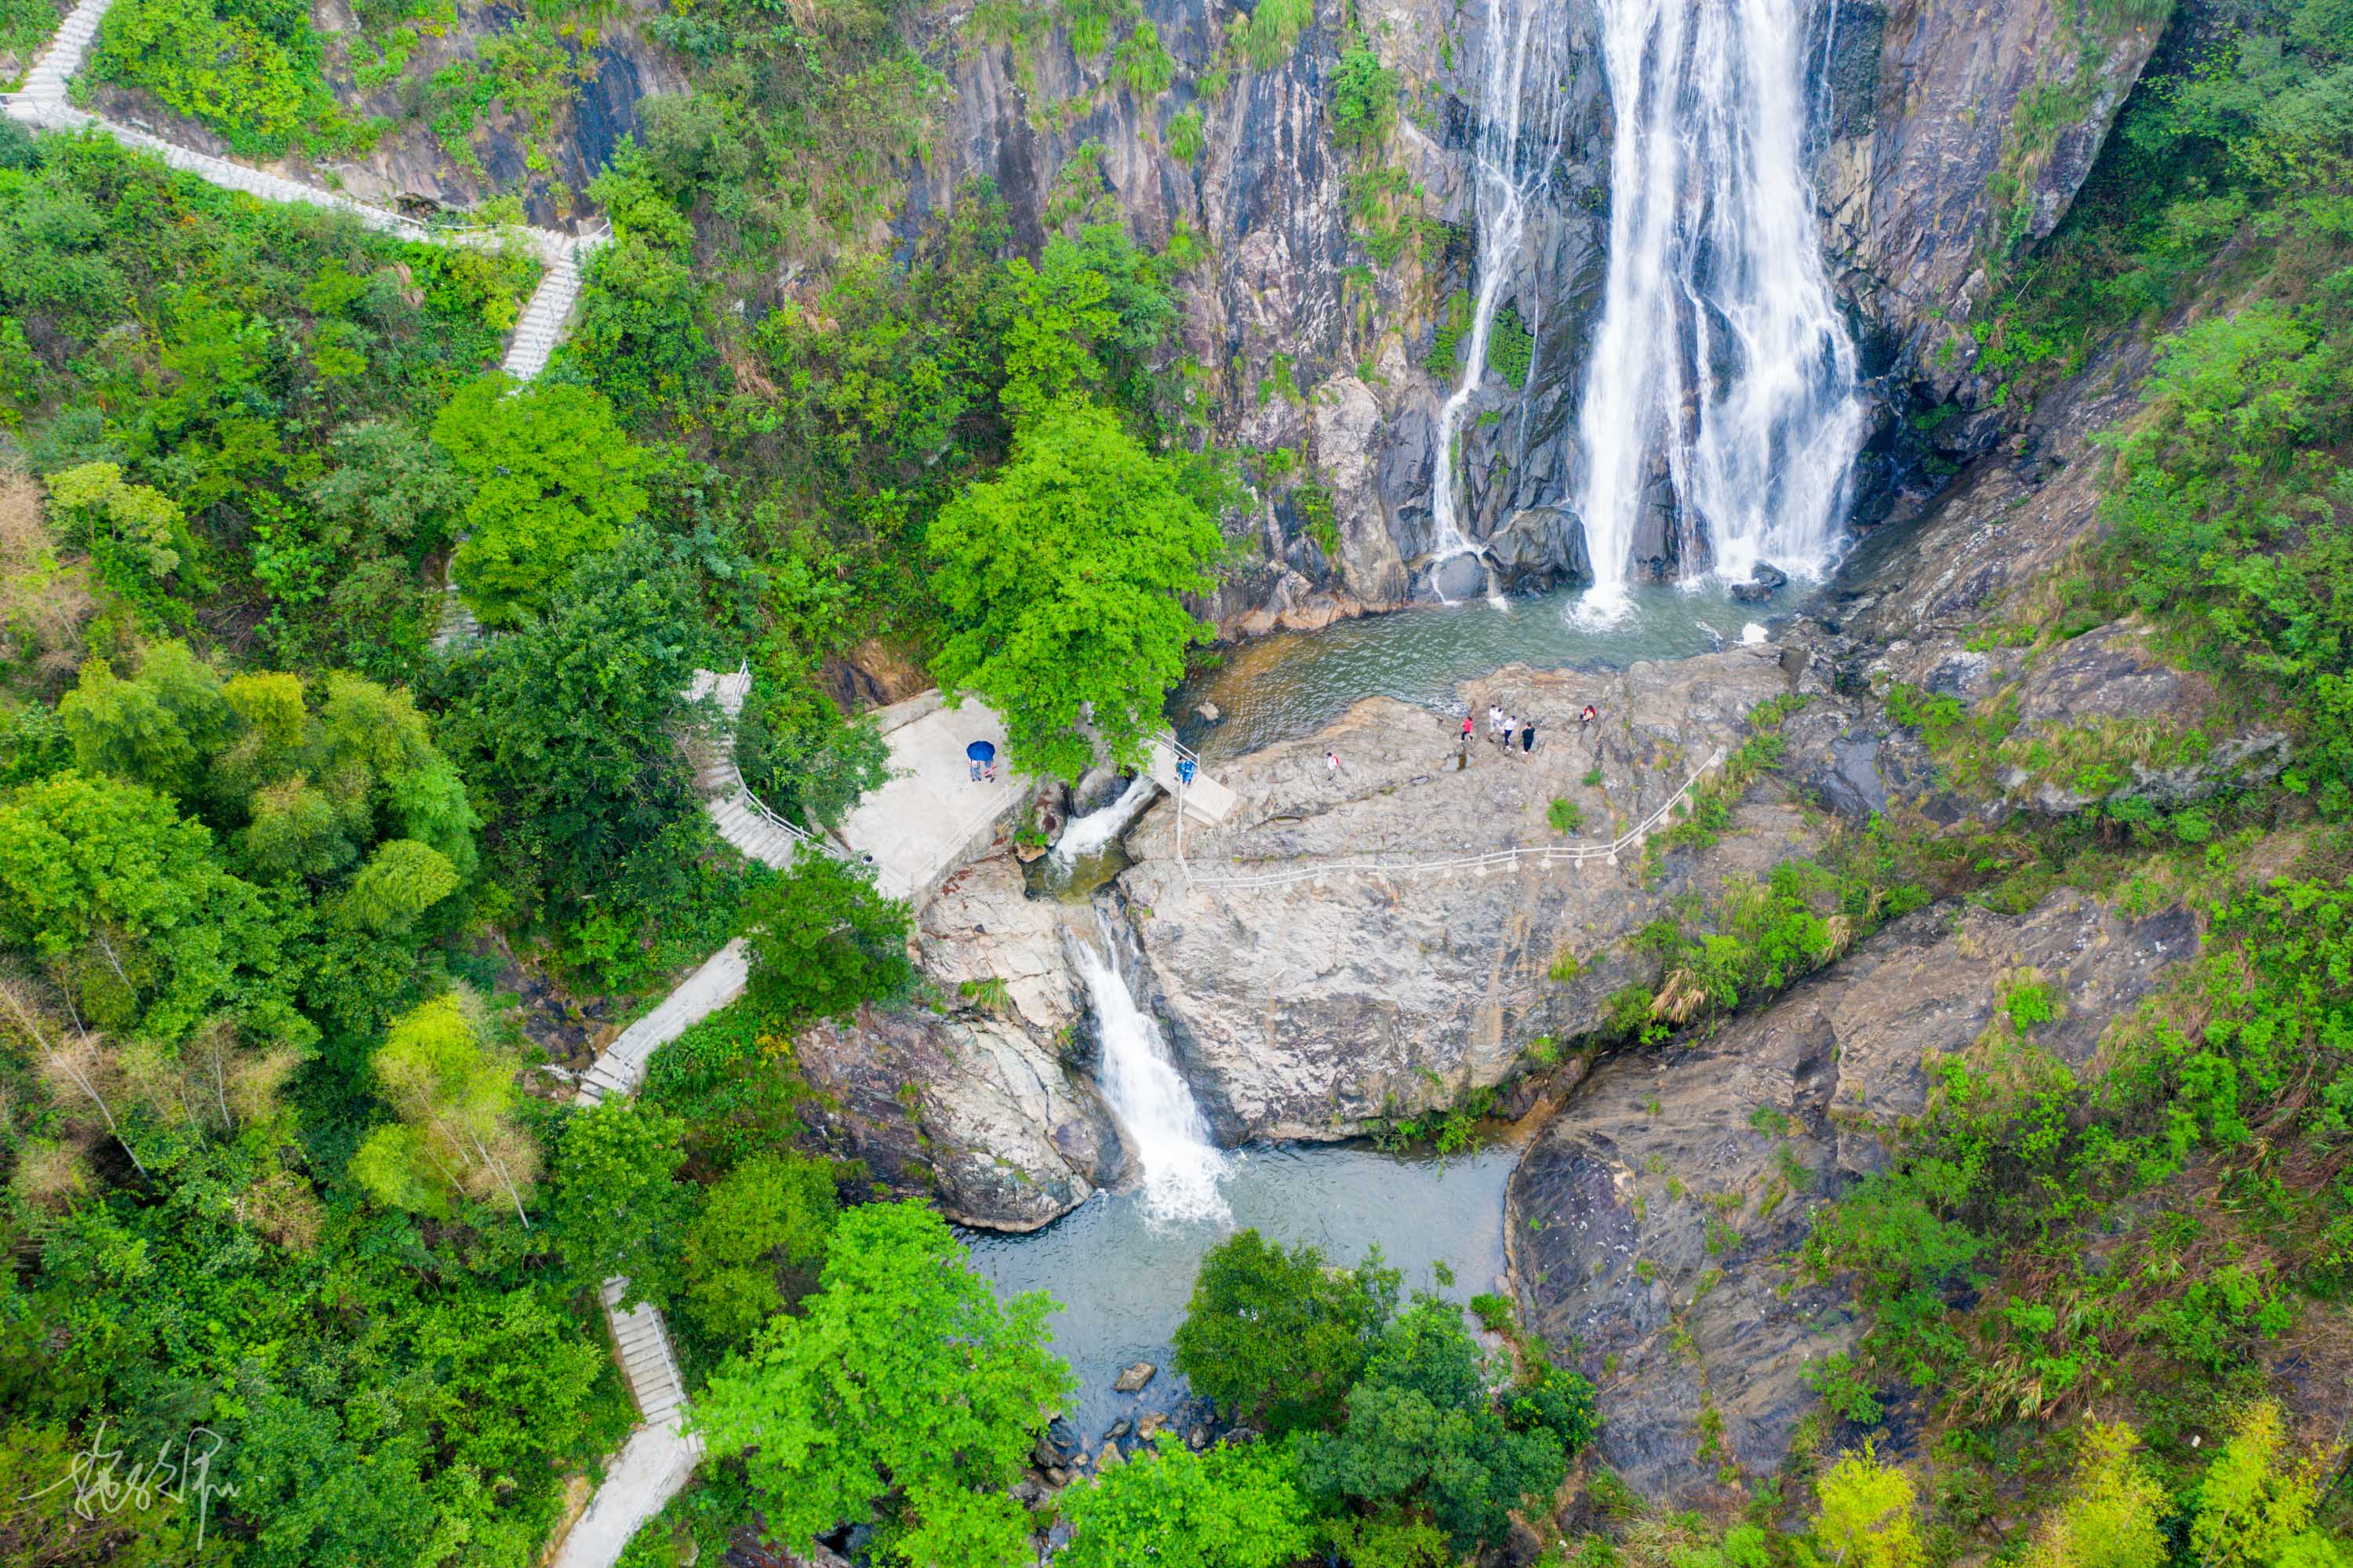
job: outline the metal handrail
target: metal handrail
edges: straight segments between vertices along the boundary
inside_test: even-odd
[[[1633,827],[1606,845],[1544,845],[1506,848],[1473,855],[1419,861],[1350,860],[1268,873],[1241,875],[1198,874],[1179,855],[1179,864],[1188,884],[1206,886],[1250,887],[1287,885],[1324,875],[1356,873],[1382,875],[1415,874],[1437,871],[1469,869],[1481,874],[1492,869],[1510,868],[1531,857],[1543,865],[1605,859],[1614,863],[1623,851],[1639,845],[1691,791],[1700,779],[1725,759],[1727,751],[1720,747],[1662,803]]]

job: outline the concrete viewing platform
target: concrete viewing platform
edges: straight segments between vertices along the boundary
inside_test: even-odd
[[[934,689],[874,713],[889,746],[892,778],[864,797],[843,821],[835,836],[850,853],[871,861],[882,893],[920,905],[958,867],[988,848],[1020,809],[1029,792],[1008,767],[1007,729],[998,715],[974,698],[951,710]],[[972,782],[965,746],[985,739],[998,750],[996,781]]]

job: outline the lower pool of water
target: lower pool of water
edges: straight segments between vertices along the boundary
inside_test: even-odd
[[[1061,1305],[1049,1319],[1057,1349],[1080,1380],[1071,1418],[1092,1448],[1114,1422],[1148,1410],[1169,1410],[1185,1393],[1170,1365],[1170,1339],[1183,1318],[1200,1258],[1224,1238],[1248,1226],[1282,1244],[1313,1243],[1335,1264],[1356,1264],[1376,1244],[1409,1290],[1433,1290],[1458,1302],[1504,1287],[1504,1190],[1518,1153],[1501,1144],[1442,1160],[1352,1144],[1262,1146],[1234,1150],[1219,1190],[1229,1214],[1215,1220],[1155,1223],[1134,1191],[1103,1193],[1043,1230],[1025,1235],[967,1232],[974,1265],[1005,1295],[1042,1289]],[[1112,1386],[1121,1369],[1142,1359],[1161,1372],[1141,1394],[1116,1394]],[[1437,1268],[1443,1265],[1452,1282],[1440,1285]]]

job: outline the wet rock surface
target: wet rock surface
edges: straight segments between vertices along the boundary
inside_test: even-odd
[[[1599,1456],[1642,1496],[1680,1504],[1705,1503],[1732,1482],[1770,1475],[1784,1460],[1796,1423],[1817,1404],[1801,1375],[1809,1362],[1850,1347],[1861,1331],[1842,1285],[1802,1279],[1785,1260],[1805,1240],[1815,1208],[1887,1160],[1880,1131],[1926,1107],[1935,1057],[1970,1052],[1993,1029],[2003,987],[2036,976],[2058,1000],[2058,1018],[2032,1032],[2033,1042],[2076,1067],[2089,1061],[2105,1032],[2198,949],[2197,922],[2178,908],[2135,919],[2067,888],[2020,917],[1970,906],[1929,908],[1893,923],[1836,964],[1765,1007],[1652,1049],[1604,1059],[1529,1149],[1508,1190],[1506,1230],[1527,1323],[1596,1381],[1603,1420]]]
[[[1655,960],[1624,952],[1622,940],[1687,889],[1713,894],[1726,876],[1756,875],[1814,842],[1798,807],[1757,799],[1738,806],[1732,829],[1706,851],[1666,854],[1658,879],[1645,886],[1636,854],[1570,867],[1321,877],[1271,886],[1221,886],[1189,879],[1178,866],[1173,807],[1156,804],[1127,841],[1135,862],[1120,885],[1176,1056],[1220,1137],[1332,1139],[1506,1080],[1535,1037],[1572,1038],[1593,1028],[1614,989],[1655,977]],[[1225,827],[1186,824],[1184,853],[1198,876],[1266,876],[1360,857],[1415,859],[1472,855],[1516,845],[1606,842],[1666,801],[1699,763],[1742,736],[1750,709],[1789,688],[1777,661],[1738,651],[1609,673],[1504,671],[1462,688],[1480,731],[1462,765],[1458,721],[1387,699],[1367,700],[1320,733],[1219,765],[1218,777],[1241,798]],[[1491,701],[1539,726],[1536,751],[1500,751],[1484,737]],[[1586,821],[1576,840],[1553,830],[1546,816],[1555,799],[1574,802]],[[1591,962],[1566,985],[1547,977],[1563,952]],[[1588,702],[1601,711],[1589,730],[1576,720]]]

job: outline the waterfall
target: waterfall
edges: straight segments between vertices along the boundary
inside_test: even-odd
[[[1100,850],[1127,827],[1158,791],[1158,786],[1147,776],[1138,775],[1119,797],[1108,805],[1069,822],[1051,852],[1057,863],[1066,866]]]
[[[1676,552],[1682,567],[1743,577],[1765,559],[1799,577],[1818,577],[1834,554],[1865,416],[1855,392],[1856,356],[1830,291],[1801,149],[1807,106],[1801,69],[1803,0],[1599,0],[1605,71],[1615,111],[1608,281],[1581,413],[1582,480],[1577,509],[1585,525],[1597,606],[1620,605],[1636,560]]]
[[[1102,952],[1082,940],[1077,943],[1079,964],[1096,1016],[1102,1044],[1101,1086],[1141,1165],[1145,1213],[1154,1222],[1224,1219],[1229,1213],[1218,1188],[1228,1168],[1225,1157],[1210,1141],[1208,1125],[1186,1082],[1170,1057],[1157,1023],[1140,1007],[1121,971],[1113,949]]]
[[[1524,113],[1524,90],[1530,54],[1539,54],[1545,66],[1556,71],[1566,48],[1558,26],[1548,27],[1541,39],[1533,36],[1538,23],[1567,9],[1554,0],[1485,0],[1485,58],[1472,161],[1476,282],[1467,347],[1458,384],[1440,408],[1433,461],[1431,567],[1434,590],[1436,567],[1451,558],[1481,551],[1461,524],[1457,442],[1469,405],[1482,386],[1493,323],[1520,249],[1528,203],[1550,175],[1559,152],[1563,117],[1558,109],[1529,126]]]

